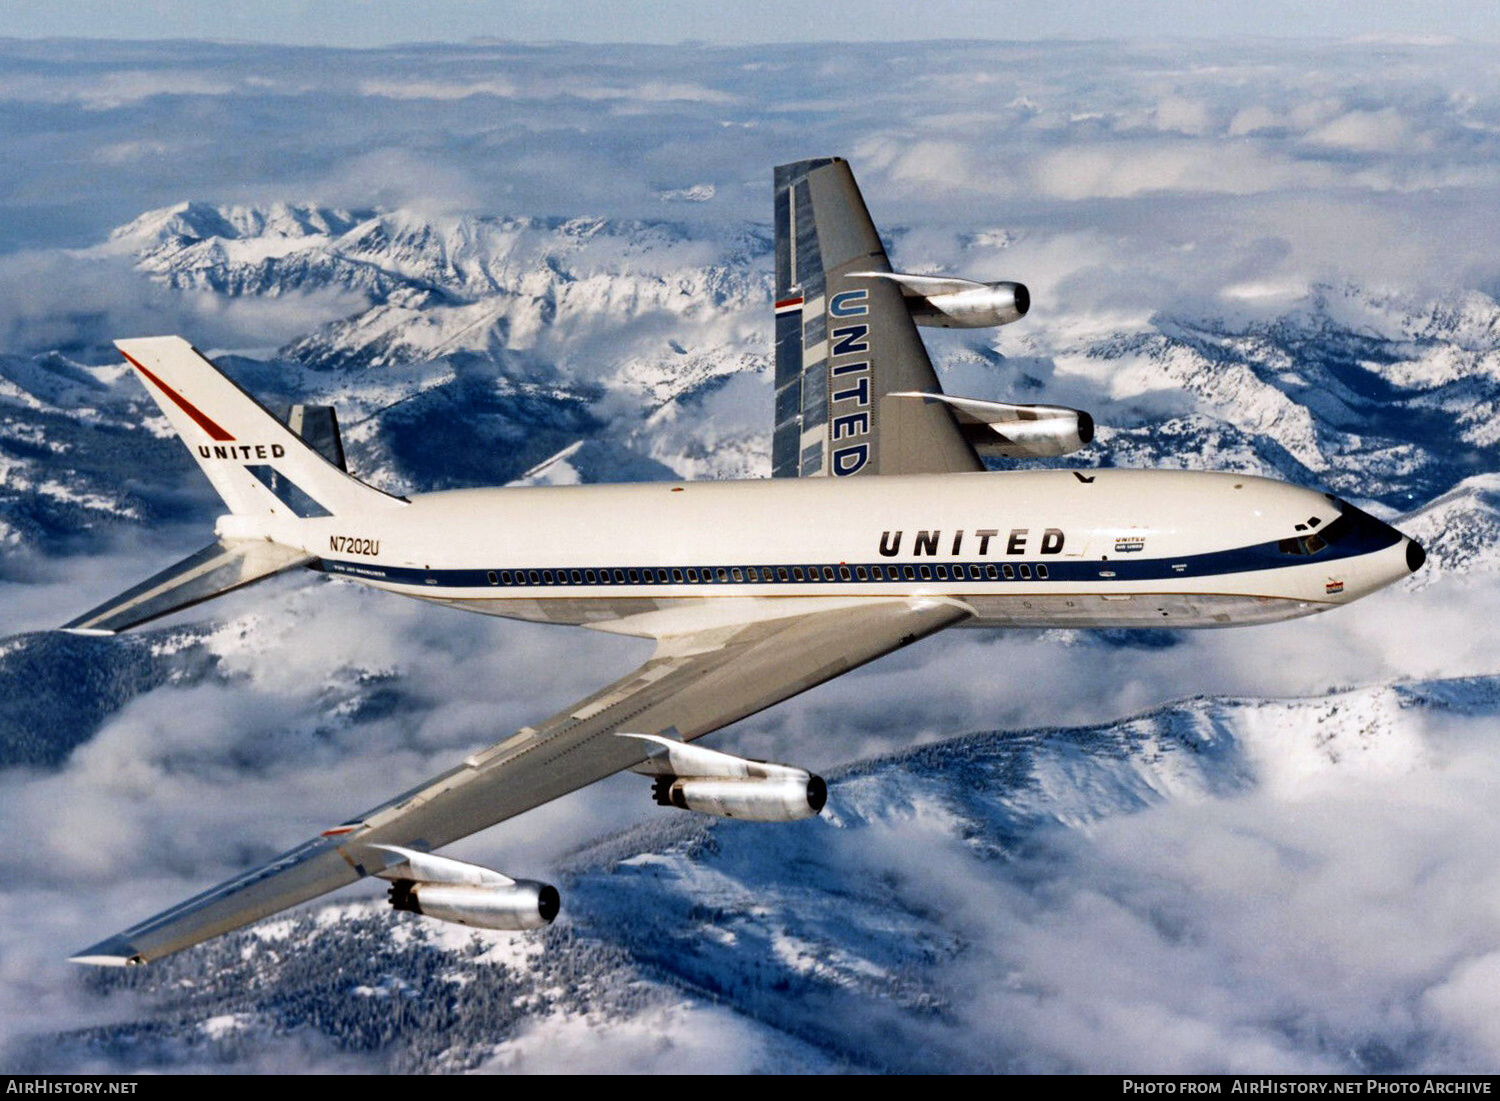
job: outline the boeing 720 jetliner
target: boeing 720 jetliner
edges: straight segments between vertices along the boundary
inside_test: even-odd
[[[1029,308],[1025,286],[893,272],[847,163],[830,157],[775,169],[775,407],[771,480],[477,489],[393,497],[347,474],[332,410],[299,406],[286,422],[270,414],[179,336],[123,340],[117,344],[227,505],[210,546],[66,625],[69,630],[113,634],[289,569],[305,567],[387,591],[498,616],[581,626],[656,640],[648,662],[591,696],[468,757],[430,781],[330,827],[281,856],[80,952],[79,963],[122,965],[151,961],[372,875],[386,878],[393,907],[473,926],[518,930],[548,924],[560,907],[555,888],[435,854],[438,848],[624,769],[644,774],[658,804],[733,818],[783,822],[818,814],[827,796],[824,781],[794,766],[751,761],[692,743],[703,736],[946,627],[1204,627],[1262,623],[1328,610],[1388,585],[1422,565],[1423,548],[1358,508],[1325,493],[1240,474],[1098,469],[987,472],[980,456],[1059,456],[1090,442],[1094,422],[1082,411],[944,395],[916,325],[985,326],[1017,321]]]

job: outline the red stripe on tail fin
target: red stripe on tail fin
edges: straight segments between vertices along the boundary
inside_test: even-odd
[[[122,354],[132,366],[161,391],[208,434],[213,440],[221,442],[232,441],[234,437],[214,421],[171,388],[138,361],[122,351]]]

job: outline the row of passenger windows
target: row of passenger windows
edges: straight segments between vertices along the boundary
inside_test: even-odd
[[[1032,565],[990,564],[961,565],[878,565],[725,567],[677,568],[488,571],[486,577],[490,585],[550,585],[746,583],[764,583],[856,581],[979,581],[1049,579],[1048,567],[1044,564]]]

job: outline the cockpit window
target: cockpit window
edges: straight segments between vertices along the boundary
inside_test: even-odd
[[[1338,515],[1320,527],[1318,531],[1300,537],[1279,541],[1278,546],[1282,552],[1290,554],[1316,554],[1326,546],[1336,546],[1352,538],[1358,541],[1370,540],[1384,544],[1393,533],[1381,521],[1343,500],[1330,494],[1324,495],[1338,511]],[[1313,519],[1309,519],[1308,527],[1316,526]]]
[[[1285,554],[1308,556],[1317,554],[1328,545],[1324,538],[1315,533],[1309,535],[1279,540],[1278,549]]]

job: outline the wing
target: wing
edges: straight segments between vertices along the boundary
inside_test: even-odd
[[[886,277],[891,266],[847,162],[838,157],[779,165],[774,176],[776,243],[776,396],[773,441],[773,477],[963,472],[985,469],[947,408],[942,405],[887,397],[898,392],[942,393],[899,284]]]
[[[148,962],[379,872],[396,858],[380,846],[435,849],[646,760],[645,742],[613,736],[620,731],[656,734],[671,731],[691,741],[967,617],[970,609],[955,600],[895,599],[850,602],[832,609],[788,614],[786,601],[752,599],[738,605],[733,619],[672,634],[670,619],[649,630],[660,640],[652,658],[630,674],[539,725],[467,758],[457,767],[293,849],[267,865],[237,877],[77,954],[75,962],[115,965]]]

